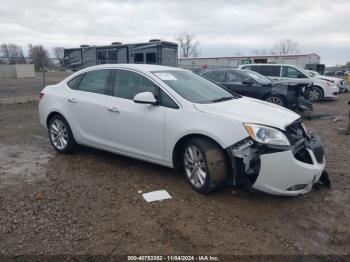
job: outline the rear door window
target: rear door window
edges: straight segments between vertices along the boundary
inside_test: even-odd
[[[77,89],[77,86],[79,82],[83,76],[85,74],[80,74],[82,75],[79,75],[68,81],[67,84],[71,89]]]
[[[250,81],[247,78],[240,74],[236,72],[228,71],[227,74],[227,82],[230,83],[240,83],[240,84],[246,81]]]
[[[109,74],[112,70],[99,70],[91,71],[86,73],[83,78],[80,82],[78,88],[78,90],[88,92],[101,94],[105,94],[107,82],[108,80]]]
[[[276,77],[280,77],[280,68],[282,67],[278,66],[259,66],[259,70],[258,72],[263,75],[266,76]],[[253,69],[252,69],[252,70],[256,71]]]
[[[210,71],[212,72],[207,72],[203,74],[204,77],[209,79],[215,82],[225,82],[225,72],[221,71]]]

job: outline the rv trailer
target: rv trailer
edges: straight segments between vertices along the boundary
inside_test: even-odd
[[[145,43],[123,44],[119,42],[114,42],[110,45],[102,46],[98,46],[82,45],[78,48],[74,48],[64,49],[64,59],[66,69],[71,69],[75,71],[90,66],[100,64],[131,63],[152,64],[172,66],[177,66],[178,45],[175,43],[154,39]]]

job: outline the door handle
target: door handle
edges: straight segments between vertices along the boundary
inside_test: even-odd
[[[77,100],[74,98],[68,98],[68,102],[73,103],[77,103]]]
[[[113,107],[111,106],[112,107],[107,107],[107,110],[111,112],[119,113],[120,112],[118,108],[114,106]]]

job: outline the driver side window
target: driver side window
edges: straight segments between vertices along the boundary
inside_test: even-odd
[[[151,81],[145,77],[135,72],[126,70],[117,70],[114,79],[113,91],[113,95],[121,98],[133,100],[134,96],[139,93],[144,92],[150,92],[157,96],[158,91],[158,87]]]
[[[243,82],[247,82],[250,80],[246,78],[242,75],[236,72],[229,72],[231,71],[227,72],[227,82],[230,83],[238,83],[242,84]]]
[[[221,71],[209,71],[211,72],[204,73],[203,76],[215,82],[225,82],[225,73]]]
[[[291,67],[283,66],[282,71],[282,77],[291,78],[306,78],[300,71],[296,69]]]

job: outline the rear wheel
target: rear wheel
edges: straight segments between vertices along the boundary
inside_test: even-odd
[[[184,168],[186,175],[188,181],[193,189],[198,192],[202,194],[208,194],[224,182],[227,174],[227,165],[224,153],[218,145],[211,141],[206,139],[200,138],[195,138],[189,140],[185,145],[183,153],[183,160]]]
[[[270,95],[266,97],[265,101],[278,105],[284,107],[286,107],[286,103],[284,98],[282,96],[276,95]]]
[[[61,153],[69,153],[73,151],[76,147],[76,143],[69,125],[65,119],[60,115],[55,115],[50,119],[48,128],[49,130],[49,135],[50,141],[55,150],[56,150]]]
[[[321,100],[323,96],[323,92],[322,92],[321,88],[320,88],[316,86],[313,86],[309,88],[306,92],[306,98],[313,102],[316,102]]]

